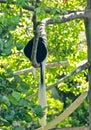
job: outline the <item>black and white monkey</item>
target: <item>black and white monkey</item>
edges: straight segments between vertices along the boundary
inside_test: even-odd
[[[45,62],[44,64],[47,54],[47,49],[44,41],[42,37],[39,37],[37,49],[36,54],[36,60],[39,65],[40,63],[40,81],[39,90],[38,97],[39,103],[42,107],[42,108],[46,107],[46,94],[45,79],[44,81],[45,77],[45,71],[44,73],[45,69]],[[34,38],[32,38],[25,47],[24,49],[24,53],[26,57],[28,57],[31,62],[32,60],[31,58],[32,54],[32,50],[33,46]],[[40,119],[40,123],[42,127],[45,126],[46,122],[46,113],[43,118]]]
[[[47,53],[47,49],[45,45],[44,41],[42,37],[39,37],[38,46],[37,45],[36,59],[37,63],[40,64],[40,70],[41,74],[40,72],[41,81],[41,85],[44,84],[44,78],[43,77],[44,73],[43,70],[44,72],[43,68],[44,70],[43,65],[43,61],[45,60]],[[24,49],[24,53],[26,57],[28,57],[31,62],[32,58],[31,60],[32,53],[32,50],[34,38],[32,38],[25,47]]]
[[[39,37],[37,49],[36,58],[37,63],[41,64],[45,59],[47,54],[47,50],[45,44],[45,43],[42,37]],[[24,49],[24,53],[26,57],[28,57],[31,62],[31,60],[32,50],[34,38],[32,38],[25,47]]]

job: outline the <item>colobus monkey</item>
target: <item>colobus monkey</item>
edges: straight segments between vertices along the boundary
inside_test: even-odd
[[[36,60],[38,63],[39,65],[40,63],[40,82],[39,89],[38,98],[39,104],[40,104],[42,108],[46,107],[46,90],[44,80],[45,76],[44,78],[45,65],[44,61],[46,57],[47,53],[47,49],[45,45],[44,41],[42,37],[39,37],[39,39],[37,49],[36,56]],[[30,62],[32,60],[31,58],[32,52],[32,50],[34,38],[32,38],[25,47],[24,50],[25,56],[29,58]],[[40,119],[40,123],[43,128],[46,124],[46,111],[45,109],[45,113],[43,117],[43,118]]]
[[[45,59],[47,54],[47,50],[43,39],[44,38],[40,37],[39,38],[37,49],[36,58],[37,62],[41,64]],[[24,53],[26,56],[27,57],[31,60],[29,61],[31,61],[32,50],[34,38],[32,38],[25,47],[24,49]]]
[[[43,68],[42,63],[45,59],[47,54],[47,49],[45,45],[44,41],[42,37],[39,37],[38,46],[37,45],[36,59],[37,63],[41,64],[40,65],[40,67],[41,75],[40,73],[41,79],[41,85],[42,87],[44,82],[43,73]],[[32,50],[34,38],[32,38],[25,47],[24,49],[24,53],[26,57],[28,57],[31,62],[31,60]]]

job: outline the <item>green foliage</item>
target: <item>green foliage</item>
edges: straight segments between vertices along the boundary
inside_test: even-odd
[[[27,1],[28,0],[16,0],[16,5],[20,6],[21,7],[25,5]]]
[[[18,51],[22,50],[24,46],[23,45],[22,43],[17,43],[16,47]]]
[[[12,126],[12,130],[14,127],[13,125],[14,121],[20,121],[20,125],[24,120],[25,122],[23,127],[26,127],[28,123],[28,122],[32,122],[34,117],[39,117],[40,119],[43,115],[43,111],[41,107],[42,106],[36,105],[32,102],[32,101],[25,98],[24,98],[27,93],[27,92],[29,88],[27,84],[23,81],[22,80],[19,76],[14,76],[11,70],[9,69],[11,68],[6,68],[6,71],[4,72],[3,73],[4,69],[2,69],[2,75],[0,75],[0,108],[1,106],[0,113],[0,126],[1,128],[2,124],[6,126],[9,125],[7,126]],[[20,87],[18,86],[22,86],[22,90],[18,88]],[[26,88],[23,88],[24,84]],[[21,128],[20,126],[19,128]]]
[[[19,76],[14,74],[13,72],[19,70],[31,67],[30,61],[24,56],[23,49],[27,43],[33,36],[33,30],[32,17],[33,13],[28,10],[27,11],[21,8],[26,6],[30,6],[32,2],[25,0],[16,0],[14,4],[12,4],[13,0],[7,0],[7,4],[0,4],[0,128],[3,130],[21,130],[30,128],[30,124],[35,121],[38,127],[39,125],[38,118],[41,118],[44,114],[41,106],[37,105],[37,100],[38,100],[36,96],[31,96],[38,91],[39,81],[39,72],[36,72],[36,79],[31,72]],[[59,25],[50,25],[46,27],[47,36],[47,40],[48,44],[47,43],[48,53],[47,62],[57,62],[66,60],[69,61],[69,65],[65,66],[56,67],[46,70],[46,82],[47,86],[58,81],[59,79],[68,74],[77,67],[77,63],[87,58],[87,51],[86,42],[82,42],[86,39],[83,37],[80,38],[80,33],[84,33],[84,25],[83,21],[77,19],[77,20],[72,21]],[[55,118],[62,112],[83,92],[88,89],[88,84],[87,71],[84,71],[79,74],[72,77],[68,80],[59,84],[58,86],[53,86],[57,88],[57,90],[55,93],[53,89],[47,92],[47,97],[48,104],[47,108],[48,114],[48,122]],[[63,2],[59,0],[43,0],[38,6],[35,10],[39,21],[45,18],[49,17],[55,20],[59,21],[59,16],[67,13],[67,10],[77,10],[84,9],[86,5],[86,0],[78,0],[74,1],[70,0],[63,4]],[[88,104],[87,99],[76,111],[61,123],[57,125],[57,128],[63,127],[82,126],[88,124],[88,110],[87,112]],[[49,9],[50,14],[44,12]],[[34,3],[35,5],[35,0]]]
[[[45,14],[44,8],[40,7],[38,7],[34,10],[36,10],[36,14],[39,15]]]
[[[83,103],[72,115],[74,119],[74,121],[71,121],[72,126],[83,126],[83,123],[85,126],[89,125],[89,121],[88,117],[89,117],[88,107],[88,103],[87,98]],[[78,119],[79,119],[79,120],[78,121]]]
[[[38,116],[40,118],[42,118],[44,114],[43,115],[43,111],[40,105],[36,105],[33,109],[32,107],[32,112]]]

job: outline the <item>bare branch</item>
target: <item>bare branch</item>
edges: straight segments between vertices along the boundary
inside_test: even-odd
[[[49,68],[59,66],[64,66],[69,64],[68,61],[60,61],[62,62],[57,62],[46,64],[46,68]],[[34,70],[34,68],[32,67],[30,68],[29,68],[17,71],[14,72],[14,75],[18,75],[26,73],[33,72]],[[35,68],[38,69],[40,68]]]
[[[77,19],[77,18],[82,19],[87,18],[85,17],[91,16],[91,11],[86,12],[84,11],[77,11],[79,12],[75,12],[61,16],[59,16],[57,20],[55,20],[50,18],[46,18],[43,20],[42,20],[40,24],[46,25],[51,24],[58,24],[65,23],[65,22]]]

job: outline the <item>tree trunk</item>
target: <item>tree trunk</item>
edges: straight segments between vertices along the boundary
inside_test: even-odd
[[[91,17],[87,17],[85,20],[85,27],[86,35],[87,43],[88,57],[88,63],[91,65]],[[88,72],[89,86],[89,90],[88,94],[89,104],[89,130],[91,130],[91,66],[88,68]],[[91,10],[91,0],[88,0],[87,2],[87,6],[86,11],[87,11]]]

